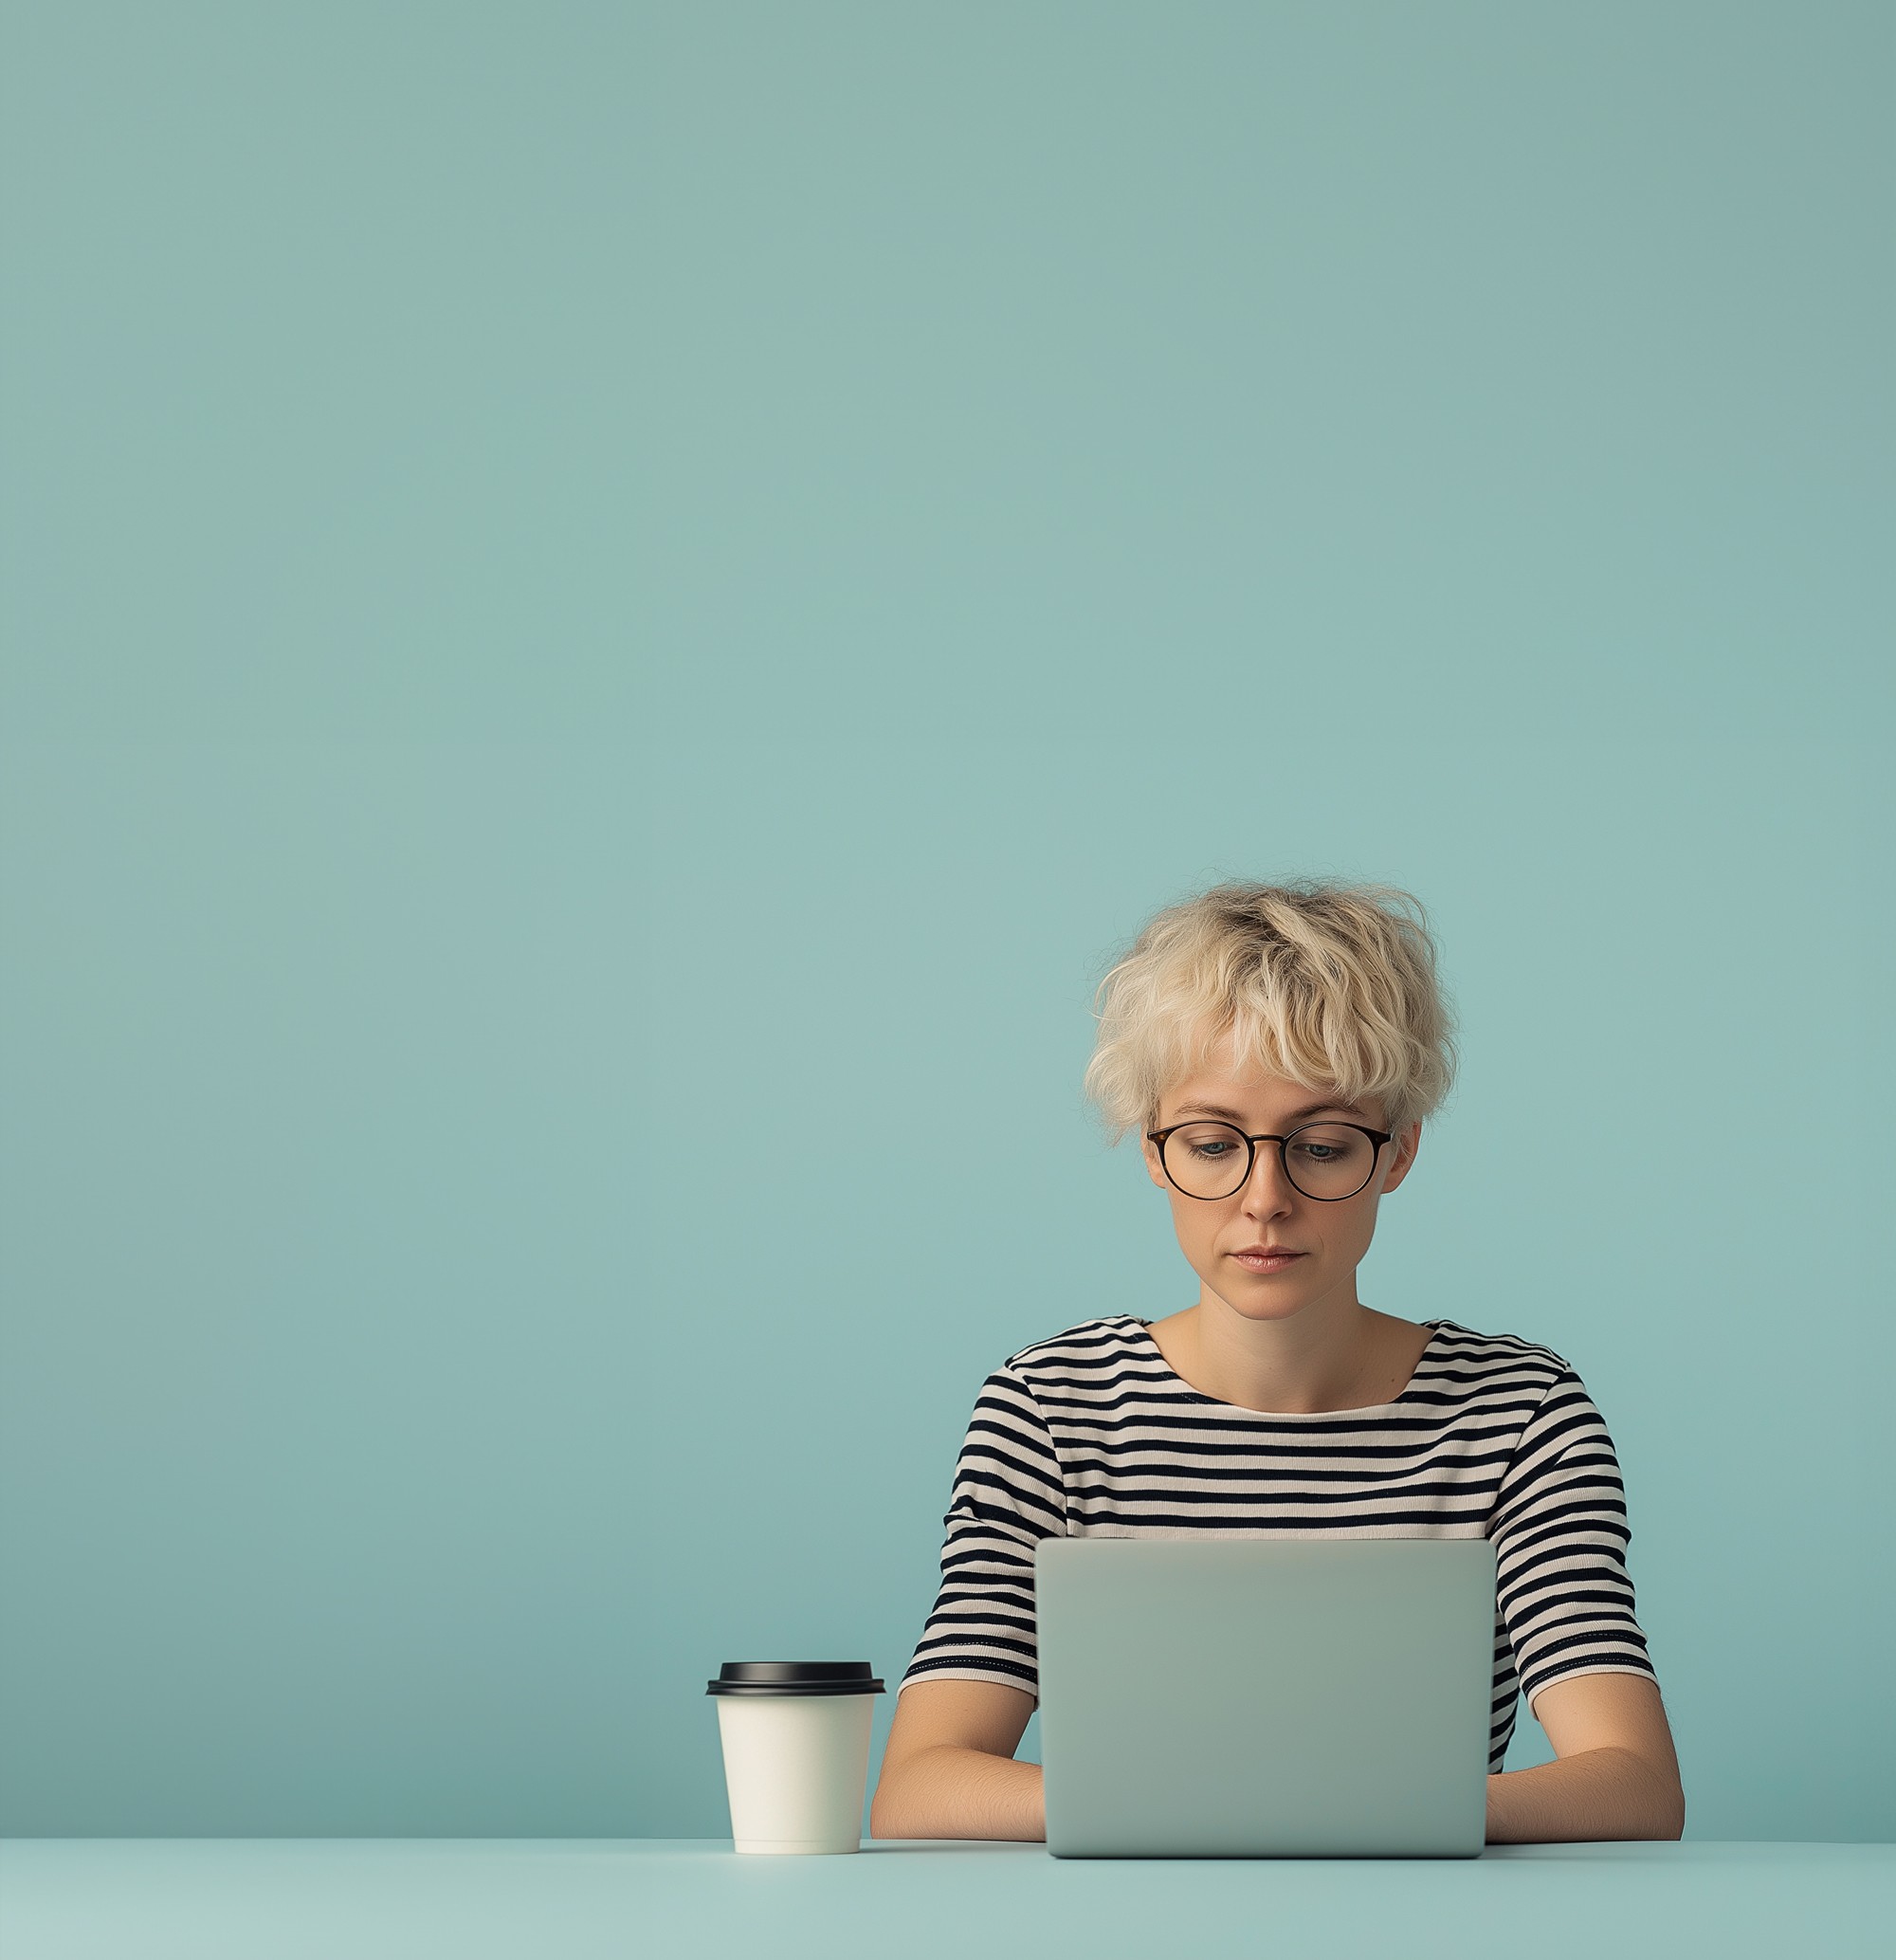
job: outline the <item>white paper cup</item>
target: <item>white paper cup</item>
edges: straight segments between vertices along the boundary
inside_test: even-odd
[[[734,1841],[737,1852],[751,1854],[842,1854],[859,1850],[875,1694],[884,1691],[866,1663],[727,1663],[720,1681],[709,1684],[717,1706]]]

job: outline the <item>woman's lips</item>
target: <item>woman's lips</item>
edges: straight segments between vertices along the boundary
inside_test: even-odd
[[[1282,1271],[1305,1255],[1299,1252],[1274,1250],[1270,1251],[1249,1251],[1233,1254],[1231,1257],[1250,1271],[1262,1273],[1267,1273]]]

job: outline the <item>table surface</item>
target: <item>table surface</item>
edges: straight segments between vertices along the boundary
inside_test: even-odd
[[[1033,1844],[869,1843],[855,1857],[738,1858],[727,1841],[41,1841],[0,1845],[0,1953],[16,1960],[400,1960],[706,1956],[706,1960],[835,1960],[1027,1955],[1293,1954],[1300,1960],[1401,1954],[1402,1959],[1625,1960],[1694,1951],[1805,1960],[1887,1960],[1896,1950],[1896,1845],[1686,1842],[1493,1847],[1472,1860],[1061,1860]]]

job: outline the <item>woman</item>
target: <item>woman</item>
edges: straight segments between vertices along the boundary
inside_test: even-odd
[[[1404,1181],[1451,1079],[1454,1047],[1425,915],[1409,895],[1381,887],[1225,885],[1157,916],[1103,983],[1100,1037],[1086,1081],[1115,1138],[1135,1127],[1200,1290],[1195,1303],[1156,1322],[1121,1314],[1087,1320],[1015,1354],[983,1384],[955,1477],[939,1597],[901,1691],[870,1820],[876,1837],[1043,1838],[1041,1769],[1012,1757],[1036,1700],[1032,1547],[1046,1535],[1485,1536],[1496,1542],[1498,1586],[1486,1833],[1489,1842],[1680,1837],[1685,1804],[1672,1741],[1626,1572],[1624,1492],[1607,1428],[1576,1372],[1548,1346],[1440,1319],[1414,1323],[1361,1304],[1355,1282],[1384,1196]],[[1557,1750],[1553,1763],[1500,1774],[1522,1693]]]

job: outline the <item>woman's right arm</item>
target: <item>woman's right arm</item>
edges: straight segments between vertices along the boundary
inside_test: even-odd
[[[1038,1841],[1045,1838],[1041,1768],[1012,1758],[1036,1702],[1031,1694],[1000,1681],[921,1678],[901,1692],[884,1756],[870,1818],[871,1835],[877,1839],[975,1839]]]

